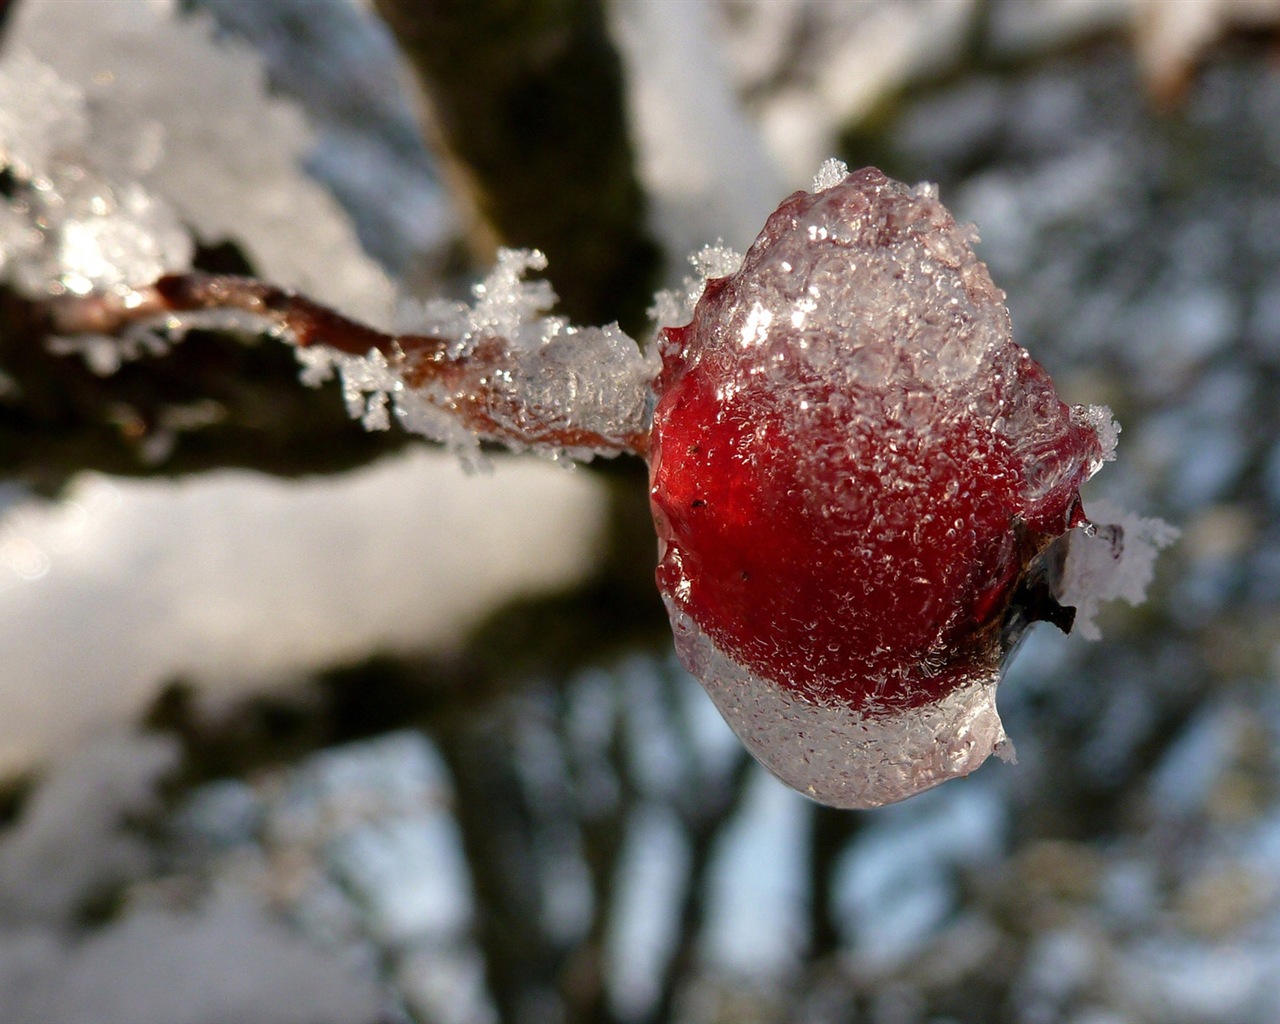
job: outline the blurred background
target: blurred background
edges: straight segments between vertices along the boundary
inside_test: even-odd
[[[464,295],[500,243],[544,247],[565,310],[579,322],[618,321],[641,338],[654,289],[680,284],[688,252],[718,239],[745,248],[771,209],[833,155],[911,182],[933,180],[958,219],[976,221],[994,280],[1007,291],[1017,339],[1050,371],[1067,402],[1110,404],[1123,427],[1119,453],[1084,495],[1179,526],[1146,604],[1106,606],[1097,643],[1038,628],[1010,666],[998,702],[1020,757],[882,811],[832,812],[787,790],[748,760],[697,685],[678,667],[652,579],[654,544],[639,460],[565,467],[493,453],[490,472],[466,475],[451,454],[347,420],[337,388],[303,389],[284,345],[209,331],[113,372],[48,348],[38,289],[15,269],[25,236],[0,219],[0,477],[0,1021],[224,1022],[784,1022],[896,1024],[1275,1024],[1280,1012],[1280,5],[1266,0],[863,0],[529,0],[16,1],[4,5],[0,68],[28,53],[80,90],[62,113],[21,82],[0,88],[0,135],[37,137],[83,114],[82,166],[139,185],[177,210],[195,267],[253,272],[379,324],[421,297]],[[4,172],[0,193],[14,209],[14,173]]]

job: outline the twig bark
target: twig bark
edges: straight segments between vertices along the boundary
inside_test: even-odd
[[[113,335],[168,314],[239,311],[255,316],[265,328],[287,333],[299,347],[322,346],[357,357],[380,352],[407,386],[451,415],[462,426],[480,438],[519,447],[544,445],[575,450],[590,450],[599,455],[645,454],[648,443],[647,432],[638,424],[633,432],[617,438],[565,420],[564,410],[535,407],[519,392],[498,385],[517,368],[523,354],[513,351],[510,340],[493,334],[478,338],[458,352],[447,337],[411,334],[393,335],[365,326],[300,294],[248,277],[194,273],[164,276],[151,285],[124,293],[103,293],[64,297],[49,304],[49,327],[55,333]]]
[[[0,295],[0,475],[21,481],[43,493],[55,494],[70,476],[85,469],[119,475],[180,475],[222,468],[244,468],[286,477],[344,471],[370,462],[416,441],[403,431],[368,432],[353,424],[335,390],[299,387],[295,355],[284,345],[246,344],[244,338],[221,332],[193,331],[169,354],[126,363],[108,377],[95,372],[83,360],[50,352],[47,342],[50,331],[48,304],[27,301],[5,290]]]

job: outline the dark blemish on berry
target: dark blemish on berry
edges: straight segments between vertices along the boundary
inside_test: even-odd
[[[702,499],[694,499],[690,504],[690,508],[701,508],[706,506],[707,502]]]
[[[1062,581],[1070,539],[1065,536],[1056,539],[1025,566],[1005,612],[1002,628],[1003,645],[1006,650],[1014,649],[1029,626],[1038,621],[1048,622],[1066,634],[1070,634],[1076,615],[1076,608],[1060,604],[1057,597],[1062,587]]]

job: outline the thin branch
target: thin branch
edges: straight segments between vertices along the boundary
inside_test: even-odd
[[[297,293],[249,277],[192,273],[164,276],[151,285],[122,293],[94,293],[83,296],[66,296],[50,301],[50,325],[53,333],[117,335],[134,324],[144,324],[169,314],[203,311],[243,311],[260,318],[266,327],[289,333],[300,347],[321,345],[361,357],[376,349],[389,357],[398,357],[402,352],[441,351],[446,344],[443,338],[410,336],[398,337],[366,327]]]
[[[167,316],[204,311],[249,313],[267,329],[286,334],[301,348],[321,346],[358,358],[378,351],[408,388],[454,417],[457,422],[478,437],[518,447],[547,446],[590,451],[600,455],[645,454],[648,443],[647,432],[639,428],[618,438],[564,420],[564,410],[532,406],[517,390],[501,386],[521,360],[506,338],[485,334],[460,349],[444,336],[384,333],[357,322],[298,293],[247,277],[192,273],[164,276],[153,284],[123,293],[96,293],[85,296],[63,296],[49,303],[49,325],[52,333],[118,335],[135,325],[145,325]]]

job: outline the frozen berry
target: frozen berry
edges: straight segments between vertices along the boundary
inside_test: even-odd
[[[786,782],[824,802],[850,807],[879,806],[974,769],[1006,741],[993,701],[1003,659],[1022,621],[1061,613],[1038,579],[1047,546],[1083,519],[1077,489],[1106,456],[1101,412],[1069,408],[1059,400],[1045,371],[1013,342],[1004,297],[971,249],[972,232],[957,225],[929,185],[913,189],[866,168],[821,191],[795,193],[773,213],[736,274],[709,281],[688,325],[664,330],[650,455],[651,499],[660,541],[659,586],[672,618],[680,654],[754,755]]]
[[[555,455],[647,454],[660,552],[658,583],[671,615],[679,653],[750,750],[785,782],[823,802],[852,808],[885,804],[976,768],[993,751],[1010,752],[994,704],[1002,663],[1028,622],[1045,617],[1068,627],[1072,613],[1056,602],[1058,593],[1082,593],[1087,617],[1098,594],[1131,592],[1116,552],[1101,552],[1103,582],[1090,567],[1058,581],[1064,533],[1085,523],[1078,488],[1110,454],[1116,431],[1106,410],[1066,407],[1042,368],[1012,340],[1004,298],[971,250],[972,232],[957,225],[929,185],[911,189],[869,168],[848,176],[830,162],[814,188],[784,200],[734,273],[708,281],[688,324],[660,332],[661,371],[616,327],[579,329],[545,313],[551,291],[520,277],[543,262],[537,253],[506,252],[471,306],[435,305],[426,333],[392,336],[358,324],[304,297],[251,279],[191,274],[166,277],[139,291],[74,297],[56,308],[53,323],[62,333],[121,331],[140,319],[173,312],[244,310],[294,337],[312,380],[338,365],[349,405],[372,429],[389,425],[389,404],[407,427],[464,448],[480,438]],[[1151,520],[1130,564],[1137,575],[1169,537]]]

